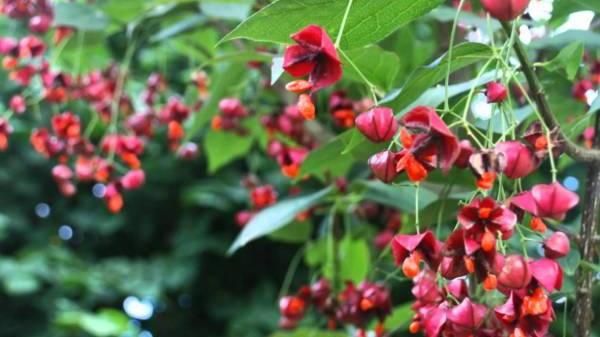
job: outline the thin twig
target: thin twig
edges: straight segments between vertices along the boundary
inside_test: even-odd
[[[524,47],[518,38],[514,40],[513,48],[521,64],[521,69],[528,83],[539,111],[544,122],[549,129],[555,131],[564,144],[564,149],[565,153],[578,162],[591,163],[596,163],[600,162],[600,150],[596,149],[587,149],[576,144],[564,134],[556,117],[552,112],[541,83],[535,72],[532,64],[528,57]],[[507,34],[511,34],[511,27],[509,23],[505,22],[501,22],[503,27]]]

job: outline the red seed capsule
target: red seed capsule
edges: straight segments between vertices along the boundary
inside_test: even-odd
[[[524,13],[529,4],[530,0],[481,0],[481,3],[484,9],[489,12],[491,16],[499,20],[504,21],[509,21],[514,19]]]
[[[394,137],[399,127],[398,121],[396,120],[392,109],[384,107],[377,107],[366,112],[362,113],[356,118],[355,123],[356,126],[362,134],[370,140],[377,143],[389,141]]]

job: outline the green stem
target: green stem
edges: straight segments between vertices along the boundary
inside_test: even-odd
[[[339,48],[347,20],[353,1],[354,0],[349,0],[343,17],[341,22],[340,27],[338,34],[336,38],[335,45],[336,49],[340,49]]]
[[[305,251],[305,246],[303,246],[296,253],[291,261],[287,271],[279,293],[279,298],[283,297],[289,292],[289,288],[293,279],[293,277],[302,258]]]
[[[128,47],[125,54],[124,59],[123,65],[120,69],[116,85],[115,92],[111,106],[111,117],[110,124],[106,132],[110,134],[116,133],[118,128],[119,113],[120,107],[120,102],[123,95],[125,80],[129,71],[130,64],[135,48],[136,43],[134,39]],[[116,149],[113,145],[110,150],[108,158],[108,162],[112,164],[114,162],[114,158]]]
[[[340,286],[338,278],[339,276],[339,247],[336,236],[335,226],[336,220],[336,205],[334,204],[331,209],[329,216],[329,222],[328,247],[329,262],[331,266],[331,277],[332,287],[335,294]]]
[[[418,183],[416,183],[415,200],[415,224],[417,232],[417,234],[420,234],[420,227],[419,210],[420,206],[419,205],[419,198],[420,184]]]
[[[365,83],[368,87],[375,105],[378,105],[378,100],[377,95],[375,90],[376,86],[370,82],[366,76],[363,73],[354,63],[342,49],[338,49],[338,50],[343,57],[357,73],[359,76]]]
[[[466,0],[461,0],[457,8],[456,15],[455,15],[451,31],[448,54],[448,60],[447,71],[445,81],[445,91],[444,108],[445,112],[449,110],[449,82],[451,70],[452,58],[453,48],[456,32],[458,20],[460,14],[465,1]]]

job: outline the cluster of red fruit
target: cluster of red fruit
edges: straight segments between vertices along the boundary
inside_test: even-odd
[[[356,126],[366,138],[373,142],[379,143],[392,141],[396,144],[396,136],[402,149],[398,152],[389,149],[373,155],[368,162],[375,177],[386,183],[393,182],[400,173],[405,172],[410,180],[416,183],[425,180],[431,171],[438,167],[447,173],[452,167],[463,168],[470,168],[476,178],[476,185],[484,191],[492,188],[497,177],[501,173],[512,179],[523,178],[535,171],[541,164],[551,148],[552,156],[557,157],[561,152],[561,144],[553,133],[546,134],[540,123],[533,123],[523,135],[523,141],[516,140],[500,142],[490,149],[476,150],[468,140],[459,141],[432,107],[419,106],[411,110],[398,121],[390,108],[377,107],[359,115],[356,119]],[[488,97],[493,92],[488,86]]]
[[[4,0],[0,5],[0,13],[1,13],[13,19],[23,20],[27,20],[29,30],[34,33],[43,33],[47,32],[51,25],[54,18],[54,12],[49,0]]]
[[[415,315],[409,328],[414,334],[422,330],[427,337],[444,336],[502,336],[506,330],[511,336],[518,337],[532,336],[537,337],[546,336],[550,325],[555,317],[549,294],[561,289],[563,273],[559,264],[554,260],[567,255],[569,248],[569,241],[563,233],[557,232],[545,240],[543,245],[546,257],[534,261],[519,255],[503,255],[496,252],[495,243],[489,239],[484,238],[478,242],[473,238],[473,227],[467,230],[461,221],[462,228],[453,233],[444,244],[438,242],[430,231],[419,235],[399,235],[394,239],[392,247],[396,261],[407,276],[413,278],[414,285],[412,292],[416,299],[413,308]],[[492,302],[478,304],[471,301],[475,295],[477,282],[486,291],[497,290],[506,296],[506,303],[499,305]],[[424,262],[426,268],[420,272],[419,267],[420,260]],[[469,278],[460,277],[472,274]],[[480,222],[473,226],[481,226]]]
[[[73,196],[77,190],[75,181],[103,183],[105,187],[103,197],[109,210],[118,213],[123,206],[122,191],[140,188],[144,184],[145,176],[140,158],[144,152],[146,144],[154,135],[156,125],[166,125],[169,148],[183,158],[193,158],[197,152],[197,144],[189,143],[181,144],[185,134],[182,124],[198,106],[192,108],[185,105],[179,97],[173,95],[166,100],[166,82],[160,74],[151,74],[140,98],[144,105],[143,112],[135,112],[131,97],[123,91],[128,72],[116,65],[75,77],[67,73],[53,70],[45,57],[46,43],[39,37],[32,35],[19,40],[9,37],[0,37],[0,53],[3,57],[2,66],[9,74],[9,78],[22,87],[21,93],[12,97],[9,102],[10,114],[0,119],[0,150],[6,150],[12,128],[8,120],[14,115],[21,115],[30,109],[39,110],[39,103],[54,105],[54,111],[64,110],[68,103],[83,102],[92,115],[84,131],[80,115],[69,111],[53,114],[49,119],[49,127],[42,126],[33,130],[30,139],[33,149],[45,157],[55,159],[58,163],[51,171],[62,195]],[[2,12],[13,18],[31,18],[29,22],[33,32],[46,33],[52,20],[52,9],[47,1],[17,1],[3,1]],[[98,119],[107,125],[104,135],[98,138],[94,136]],[[199,91],[205,90],[206,78],[197,77],[195,83]],[[64,27],[58,27],[54,36],[66,37]],[[42,84],[41,92],[35,89],[34,79]],[[38,29],[40,20],[48,23],[45,29]],[[40,116],[42,120],[46,120],[45,116]]]
[[[457,227],[442,244],[431,231],[413,235],[396,235],[392,242],[394,257],[406,276],[415,279],[416,313],[411,332],[423,330],[426,336],[467,335],[495,336],[498,329],[509,332],[514,336],[544,336],[555,316],[547,293],[560,289],[562,274],[560,266],[554,259],[565,256],[569,250],[569,240],[563,232],[556,232],[544,241],[546,258],[533,260],[517,255],[503,256],[504,241],[509,239],[518,223],[529,217],[531,230],[541,233],[546,231],[545,220],[562,221],[567,212],[578,204],[579,197],[558,183],[537,185],[500,203],[489,197],[474,199],[459,210]],[[522,141],[502,141],[491,149],[475,150],[467,141],[460,141],[431,107],[418,107],[405,114],[398,123],[391,109],[378,107],[356,117],[356,127],[372,142],[389,142],[398,137],[402,149],[398,152],[389,150],[373,155],[369,161],[373,174],[382,181],[390,183],[402,172],[406,172],[409,180],[418,183],[426,179],[429,173],[438,167],[447,172],[454,166],[462,168],[470,167],[477,178],[477,186],[482,190],[492,189],[498,173],[512,179],[522,178],[532,173],[546,157],[560,155],[560,145],[552,134],[545,134],[539,124],[535,123],[526,132]],[[496,316],[487,315],[486,305],[473,303],[469,295],[450,292],[444,284],[470,275],[469,282],[478,282],[488,291],[497,289],[508,297],[507,303],[494,309]],[[505,94],[497,95],[500,88],[495,84],[487,89],[488,100],[499,102],[505,98]],[[430,291],[422,292],[423,287],[433,287]],[[421,271],[421,264],[426,265],[425,270]]]
[[[295,328],[306,313],[310,304],[327,319],[328,329],[335,329],[338,324],[348,324],[358,328],[358,337],[366,337],[365,328],[371,320],[378,319],[375,331],[377,337],[383,336],[385,331],[383,324],[386,318],[391,312],[392,304],[389,290],[383,285],[365,281],[357,285],[351,282],[347,282],[344,288],[336,297],[329,281],[325,279],[321,279],[310,286],[304,286],[300,288],[296,295],[286,296],[280,299],[279,306],[281,318],[280,327],[287,329]]]
[[[243,185],[248,189],[251,208],[248,210],[239,211],[235,216],[236,224],[240,227],[244,227],[254,216],[257,212],[277,202],[278,195],[275,189],[272,185],[259,185],[257,180],[253,178],[248,178],[243,181]]]

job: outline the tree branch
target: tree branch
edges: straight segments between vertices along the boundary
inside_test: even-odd
[[[596,238],[600,220],[600,163],[589,164],[587,179],[581,228],[579,238],[579,246],[582,260],[592,262],[595,256]],[[576,278],[576,298],[575,317],[577,337],[589,337],[591,334],[591,324],[593,320],[592,299],[593,273],[589,270],[579,267]],[[600,115],[597,114],[595,124],[595,137],[593,147],[600,148]]]
[[[521,64],[521,68],[532,92],[539,112],[546,126],[551,130],[556,130],[560,139],[564,144],[564,149],[565,153],[578,162],[591,163],[600,163],[600,150],[596,149],[587,149],[578,145],[566,136],[562,131],[559,123],[552,111],[546,98],[544,90],[535,72],[532,64],[528,57],[524,47],[520,40],[516,37],[513,48]],[[511,28],[508,22],[500,22],[507,34],[511,34]]]

